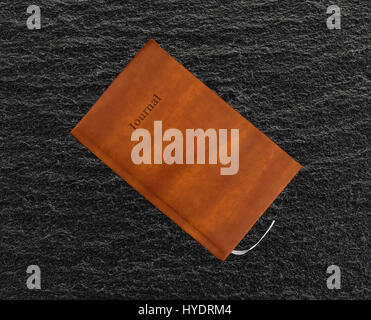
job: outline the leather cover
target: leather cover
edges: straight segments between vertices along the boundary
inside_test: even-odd
[[[118,76],[89,111],[70,133],[154,205],[219,259],[224,261],[231,252],[285,187],[302,167],[298,163],[174,59],[153,40],[149,40],[136,56]],[[234,175],[220,175],[221,164],[209,164],[207,156],[204,164],[155,164],[153,160],[150,164],[134,164],[130,153],[138,141],[131,141],[131,136],[135,128],[147,129],[154,137],[154,121],[162,121],[162,132],[170,128],[177,128],[185,135],[186,129],[233,129],[239,129],[239,171]],[[152,142],[151,154],[153,159],[154,146]],[[170,143],[163,141],[163,147]]]

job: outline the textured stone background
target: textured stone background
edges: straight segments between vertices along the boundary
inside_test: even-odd
[[[30,2],[16,0],[1,2],[0,55],[0,134],[1,152],[0,207],[1,211],[0,268],[0,298],[155,298],[217,298],[247,299],[256,298],[314,299],[370,299],[368,198],[370,192],[367,132],[370,128],[369,99],[370,82],[367,55],[366,1],[335,1],[342,8],[342,30],[326,29],[326,8],[333,1],[279,1],[257,0],[219,1],[63,1],[37,0]],[[128,62],[149,38],[154,38],[173,56],[302,164],[304,168],[275,202],[240,245],[242,249],[256,242],[274,218],[276,224],[267,238],[251,253],[242,257],[231,256],[222,264],[116,175],[69,135],[70,131]],[[42,271],[42,290],[37,292],[26,290],[26,267],[31,264],[38,264]],[[326,268],[332,264],[340,265],[342,272],[342,290],[331,290],[326,287]],[[26,28],[27,8],[31,4],[40,5],[42,13],[42,29],[30,31]]]

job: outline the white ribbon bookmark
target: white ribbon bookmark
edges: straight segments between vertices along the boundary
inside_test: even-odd
[[[246,250],[234,250],[233,249],[232,254],[237,255],[243,255],[255,248],[263,239],[267,234],[273,226],[275,222],[275,220],[273,220],[270,226],[266,231],[263,236],[262,236],[258,242],[248,249]]]

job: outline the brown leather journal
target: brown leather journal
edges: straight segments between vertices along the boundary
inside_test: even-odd
[[[153,40],[149,40],[136,56],[124,69],[71,132],[73,136],[147,199],[219,259],[223,262],[269,206],[302,167],[298,163],[168,54]]]

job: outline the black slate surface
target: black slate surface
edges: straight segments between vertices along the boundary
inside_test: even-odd
[[[0,247],[0,298],[49,298],[240,299],[366,299],[370,299],[369,246],[369,150],[367,133],[370,129],[370,86],[368,49],[367,1],[271,1],[267,0],[209,1],[62,1],[38,0],[31,3],[15,0],[1,3],[0,54],[0,143],[1,148],[0,209],[1,230]],[[277,224],[258,247],[244,257],[231,256],[222,264],[116,175],[69,135],[70,131],[135,54],[149,38],[154,38],[160,45],[305,167],[269,209],[238,247],[245,248],[255,243],[274,218]],[[26,267],[32,264],[40,265],[42,273],[42,290],[32,292],[26,288]],[[326,26],[326,6],[336,3],[341,7],[342,30],[328,30]],[[27,7],[30,3],[40,5],[42,14],[42,30],[26,29]],[[326,268],[332,264],[338,265],[342,272],[342,290],[328,290]]]

